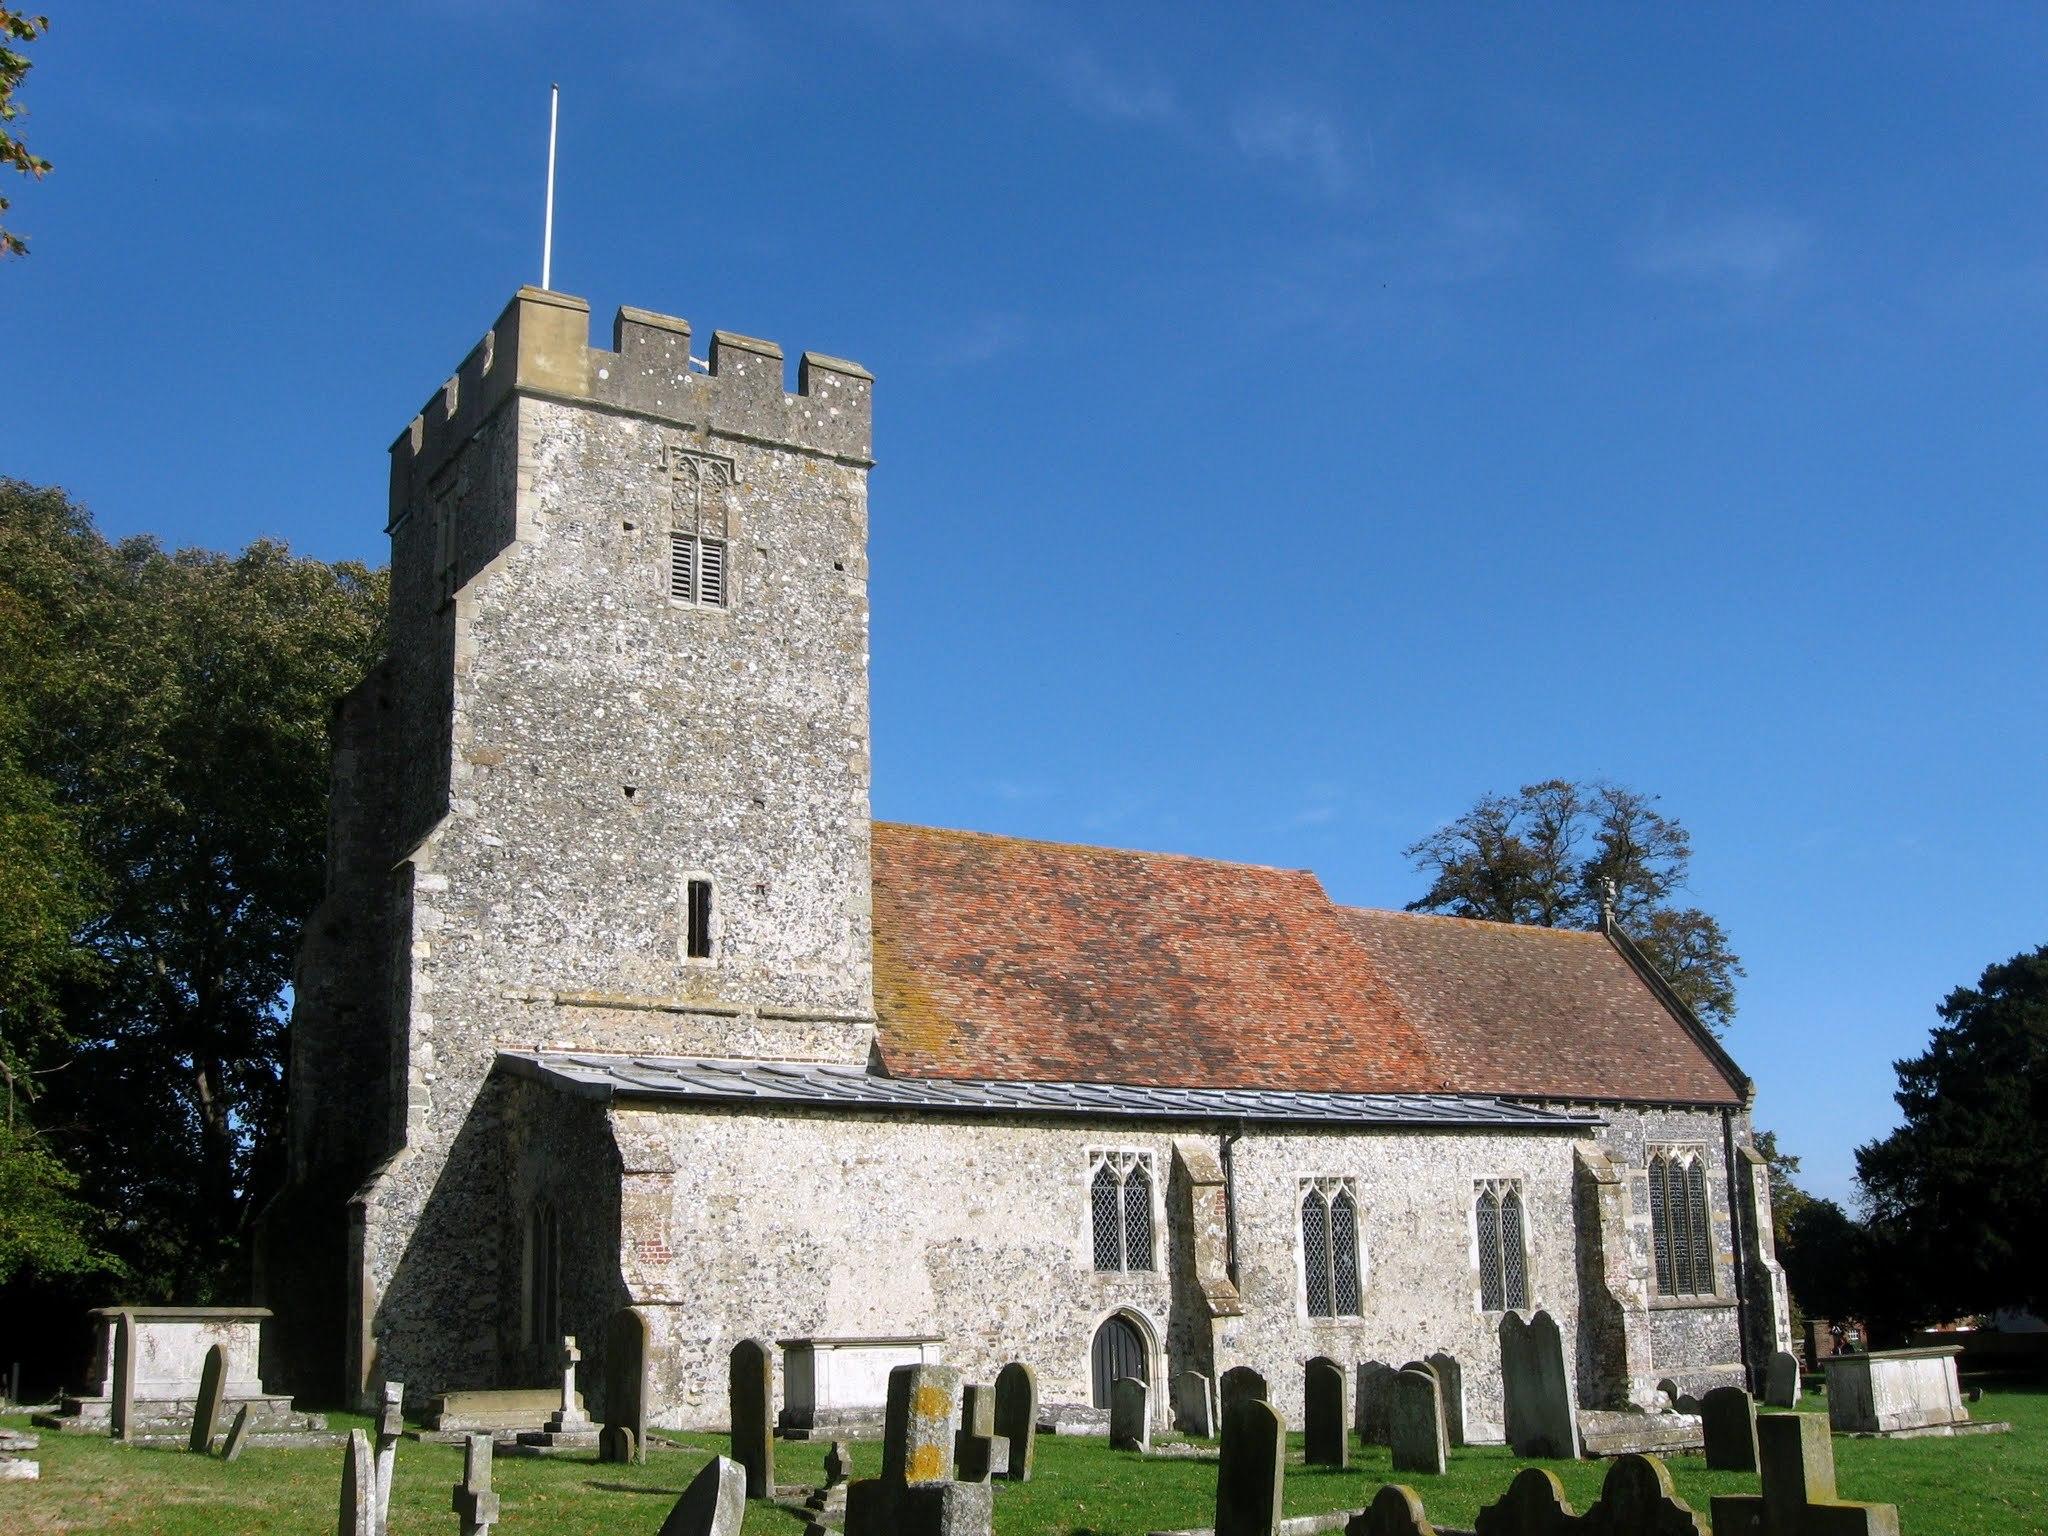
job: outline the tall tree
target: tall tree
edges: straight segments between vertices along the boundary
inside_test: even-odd
[[[1616,918],[1698,1017],[1718,1034],[1735,1013],[1735,981],[1744,971],[1719,922],[1699,908],[1680,903],[1692,855],[1690,835],[1680,822],[1657,811],[1655,797],[1607,782],[1554,779],[1524,786],[1514,795],[1487,794],[1457,819],[1403,850],[1432,883],[1407,909],[1540,926],[1596,928],[1611,888]]]
[[[241,1246],[254,1211],[276,1183],[282,1159],[286,993],[299,927],[320,895],[325,842],[331,703],[363,674],[382,646],[385,578],[360,566],[302,559],[265,540],[236,556],[164,549],[144,537],[109,546],[62,494],[0,481],[0,587],[54,634],[59,657],[22,758],[69,816],[93,875],[94,899],[76,935],[90,962],[58,991],[65,1067],[49,1075],[37,1118],[48,1141],[82,1177],[81,1195],[121,1217],[115,1243],[141,1294],[190,1301],[236,1289]]]
[[[2048,945],[1988,967],[1974,987],[1958,987],[1942,1002],[1926,1053],[1894,1063],[1904,1124],[1887,1136],[1857,1149],[1856,1160],[1874,1244],[1901,1309],[1923,1321],[2014,1306],[2048,1315],[2048,1186],[2041,1175],[2048,1166]]]
[[[0,165],[40,180],[50,169],[49,162],[31,153],[9,126],[21,116],[22,109],[14,97],[33,63],[14,45],[31,43],[49,28],[47,16],[33,15],[0,4]],[[27,253],[27,243],[16,234],[0,226],[0,257]],[[9,199],[0,194],[0,215],[10,208]]]

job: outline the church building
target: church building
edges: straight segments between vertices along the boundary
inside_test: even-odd
[[[791,393],[777,344],[716,331],[698,362],[685,320],[622,308],[608,349],[592,346],[584,301],[526,287],[391,447],[391,651],[337,709],[328,886],[303,940],[292,1027],[290,1185],[265,1218],[258,1298],[277,1310],[274,1370],[299,1393],[371,1401],[393,1379],[416,1407],[434,1392],[558,1381],[562,1335],[584,1340],[583,1392],[601,1404],[606,1320],[633,1305],[651,1326],[651,1421],[678,1428],[725,1423],[728,1353],[744,1337],[774,1340],[786,1424],[831,1426],[830,1362],[879,1352],[939,1360],[983,1381],[1011,1359],[1035,1368],[1041,1402],[1084,1420],[1117,1375],[1147,1378],[1162,1429],[1174,1379],[1250,1366],[1298,1427],[1305,1361],[1395,1364],[1444,1352],[1461,1363],[1469,1439],[1502,1438],[1499,1328],[1506,1313],[1546,1310],[1561,1326],[1579,1407],[1622,1409],[1725,1383],[1751,1384],[1789,1336],[1748,1080],[1623,933],[1543,930],[1339,906],[1312,873],[874,822],[870,810],[867,499],[873,378],[856,363],[805,352]]]

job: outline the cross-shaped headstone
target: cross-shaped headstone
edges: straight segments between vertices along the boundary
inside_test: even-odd
[[[1830,1427],[1824,1415],[1773,1414],[1760,1416],[1756,1423],[1761,1495],[1716,1495],[1712,1501],[1713,1536],[1897,1536],[1900,1527],[1895,1505],[1847,1501],[1838,1499]]]
[[[491,1488],[493,1442],[489,1434],[471,1434],[466,1441],[463,1481],[453,1487],[452,1508],[459,1518],[461,1536],[486,1536],[499,1514],[499,1497]]]
[[[582,1357],[574,1336],[565,1336],[562,1343],[561,1360],[563,1379],[559,1409],[547,1422],[547,1429],[555,1433],[588,1431],[591,1422],[577,1403],[576,1382],[576,1368]]]
[[[563,1384],[561,1406],[566,1410],[573,1407],[575,1396],[575,1376],[576,1368],[582,1357],[574,1336],[564,1336],[561,1354],[561,1364],[563,1372]]]

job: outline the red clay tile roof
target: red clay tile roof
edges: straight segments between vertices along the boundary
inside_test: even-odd
[[[882,1061],[891,1076],[1361,1092],[1470,1092],[1569,1098],[1735,1103],[1738,1097],[1706,1052],[1602,936],[1339,908],[1311,873],[877,822],[873,847],[875,990]]]
[[[892,1075],[1372,1092],[1428,1091],[1441,1087],[1421,1038],[1313,874],[1303,872],[877,823],[873,851],[875,987],[883,1062]]]
[[[1737,1105],[1742,1098],[1705,1046],[1640,977],[1615,945],[1598,933],[1347,907],[1345,917],[1395,987],[1449,1080],[1469,1092],[1590,1100],[1644,1100]]]

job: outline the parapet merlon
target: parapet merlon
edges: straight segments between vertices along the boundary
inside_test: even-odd
[[[691,326],[685,319],[622,306],[615,315],[611,350],[589,345],[590,307],[582,298],[529,286],[520,288],[496,322],[392,446],[394,510],[409,503],[401,493],[431,475],[514,391],[646,416],[709,433],[791,448],[865,466],[871,463],[872,375],[859,364],[812,351],[801,354],[795,393],[784,391],[784,353],[778,344],[727,331],[713,331],[707,372],[691,367]]]

